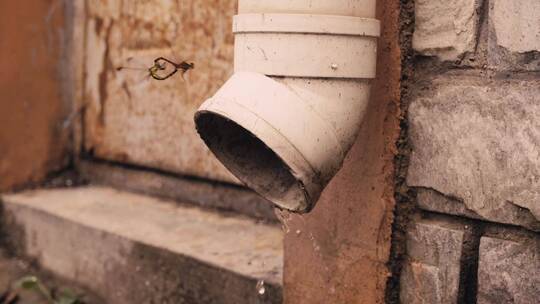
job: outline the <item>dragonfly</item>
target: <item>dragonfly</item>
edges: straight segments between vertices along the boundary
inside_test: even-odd
[[[154,59],[153,65],[147,68],[142,68],[122,66],[119,67],[115,70],[119,71],[127,69],[131,69],[138,70],[145,69],[149,76],[156,80],[165,80],[171,77],[180,71],[182,78],[186,72],[194,68],[194,63],[185,61],[182,61],[178,63],[164,57],[159,57]],[[127,59],[131,60],[132,58]]]

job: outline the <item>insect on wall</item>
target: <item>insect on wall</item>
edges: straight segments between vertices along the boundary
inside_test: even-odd
[[[151,77],[156,80],[165,80],[171,77],[180,71],[180,74],[182,78],[186,72],[194,68],[194,63],[191,63],[184,61],[177,63],[171,60],[164,57],[157,57],[154,61],[152,66],[146,68],[140,67],[121,66],[117,68],[117,71],[128,70],[137,70],[142,71],[146,70],[147,77]],[[132,61],[133,59],[131,56],[127,61]]]

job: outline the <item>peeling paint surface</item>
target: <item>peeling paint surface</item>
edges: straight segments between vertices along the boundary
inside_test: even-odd
[[[63,85],[68,82],[63,76],[64,68],[61,64],[65,62],[67,55],[66,44],[69,34],[65,29],[68,2],[47,0],[29,4],[25,1],[0,1],[0,93],[0,191],[24,184],[41,181],[49,172],[61,169],[67,162],[69,139],[69,130],[63,123],[70,106]]]
[[[86,50],[85,63],[86,67],[85,92],[86,113],[85,122],[85,149],[96,157],[121,162],[125,162],[183,174],[232,182],[236,181],[206,148],[195,131],[193,115],[200,104],[214,93],[232,73],[233,55],[232,17],[236,10],[236,1],[165,1],[150,0],[146,1],[92,1],[87,3],[86,38]],[[148,80],[144,71],[116,70],[120,66],[144,68],[153,65],[153,59],[163,56],[178,62],[184,60],[195,63],[195,69],[188,72],[183,78],[179,74],[164,81]]]

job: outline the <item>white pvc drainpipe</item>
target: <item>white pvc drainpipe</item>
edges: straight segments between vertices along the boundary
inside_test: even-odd
[[[375,78],[377,38],[380,32],[379,23],[375,18],[375,0],[239,0],[239,14],[234,17],[235,49],[235,73],[214,96],[206,101],[195,114],[195,121],[198,132],[209,148],[230,171],[248,186],[270,201],[282,208],[297,212],[307,212],[313,208],[323,189],[340,168],[344,158],[354,141],[368,104],[371,79]]]

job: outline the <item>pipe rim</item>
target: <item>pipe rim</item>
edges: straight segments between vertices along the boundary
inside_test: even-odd
[[[296,175],[294,171],[284,159],[273,149],[259,137],[237,122],[223,114],[208,110],[201,109],[195,113],[194,119],[196,128],[199,135],[209,149],[222,164],[236,177],[248,187],[280,208],[295,212],[303,213],[311,210],[313,206],[308,190],[302,179]],[[228,138],[222,134],[217,132],[229,132],[231,129],[240,132],[243,137],[255,145],[257,152],[243,155],[241,157],[232,155],[231,147],[227,150],[221,145],[213,140],[212,136],[217,136],[222,138]],[[268,189],[259,181],[254,181],[254,176],[253,171],[249,173],[245,172],[247,166],[251,166],[258,170],[254,171],[262,174],[263,178],[267,179],[268,183],[285,180],[289,182],[287,190],[282,193],[275,193],[276,188],[272,186]],[[217,128],[207,121],[207,119],[216,119],[223,123],[227,124],[227,127]],[[245,166],[239,165],[239,159],[243,160]],[[268,169],[260,166],[266,164],[269,165]],[[265,162],[261,162],[261,158],[268,158]],[[270,178],[263,175],[270,174]],[[250,154],[254,158],[249,158]],[[291,202],[297,202],[293,205]],[[277,175],[281,177],[274,177]]]
[[[356,17],[331,15],[293,14],[264,14],[250,13],[248,14],[241,14],[233,16],[233,33],[290,33],[313,34],[342,35],[373,37],[380,37],[380,22],[376,19]]]

